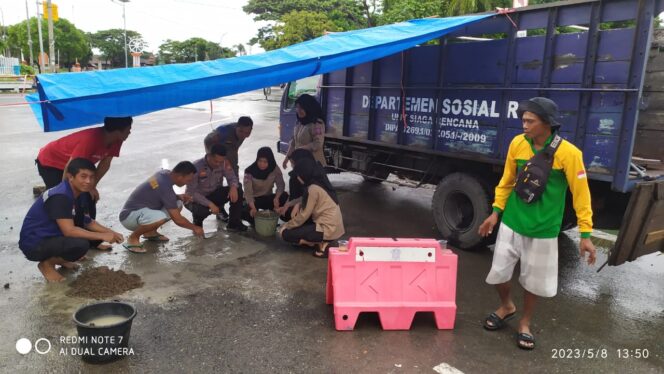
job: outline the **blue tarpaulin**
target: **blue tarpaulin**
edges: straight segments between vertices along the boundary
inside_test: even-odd
[[[43,74],[38,76],[38,93],[26,97],[29,102],[38,103],[30,105],[45,132],[76,128],[103,122],[104,117],[134,116],[173,107],[217,98],[345,68],[387,56],[439,37],[456,30],[464,25],[489,17],[494,14],[483,14],[457,17],[420,19],[389,25],[326,35],[313,40],[260,54],[202,62],[100,71],[57,74]]]

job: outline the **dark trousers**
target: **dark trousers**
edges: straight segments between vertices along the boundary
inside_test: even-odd
[[[285,241],[293,243],[299,243],[301,239],[311,242],[316,243],[322,242],[325,235],[321,232],[316,231],[316,225],[312,222],[308,222],[301,226],[296,228],[290,229],[285,229],[282,233],[282,237]]]
[[[38,245],[36,249],[29,254],[25,254],[28,260],[40,262],[50,258],[59,257],[70,262],[76,261],[83,257],[91,247],[96,247],[101,241],[90,241],[86,239],[60,236],[61,237],[54,237],[42,240]]]
[[[238,185],[238,199],[235,203],[231,202],[228,196],[230,189],[229,185],[220,187],[205,197],[221,209],[222,210],[224,206],[227,202],[230,202],[229,217],[228,225],[237,227],[242,224],[241,222],[242,206],[243,194],[242,185]],[[206,206],[194,202],[186,205],[187,209],[191,211],[193,216],[193,223],[198,226],[202,226],[203,220],[212,214],[207,206]]]
[[[56,168],[41,165],[38,160],[35,160],[38,170],[39,174],[42,178],[44,182],[47,190],[56,186],[62,182],[63,178],[64,171]],[[96,202],[95,200],[89,208],[89,213],[91,218],[96,219]]]
[[[54,187],[62,182],[63,178],[64,170],[59,169],[51,167],[41,165],[39,161],[35,160],[38,170],[39,174],[42,178],[44,182],[47,189]]]
[[[260,209],[269,210],[274,210],[274,205],[273,201],[276,195],[277,194],[270,194],[268,195],[260,196],[254,198],[254,204],[257,210],[262,210]],[[253,225],[254,223],[254,218],[250,214],[250,209],[249,204],[245,204],[243,209],[242,218]],[[280,206],[283,206],[288,200],[288,193],[284,192],[280,195],[279,202]]]

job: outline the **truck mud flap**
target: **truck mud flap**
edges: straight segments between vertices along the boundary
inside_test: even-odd
[[[610,252],[608,260],[609,265],[616,266],[636,259],[641,256],[664,250],[664,180],[655,182],[647,182],[638,184],[632,193],[629,204],[622,222],[619,234],[615,245]]]

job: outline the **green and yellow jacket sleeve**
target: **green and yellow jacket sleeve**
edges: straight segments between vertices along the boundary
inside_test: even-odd
[[[493,211],[500,213],[504,211],[508,199],[514,188],[515,184],[517,168],[515,157],[515,143],[519,141],[520,137],[516,137],[510,144],[508,151],[503,174],[501,179],[495,190],[495,196],[493,205]]]
[[[577,222],[582,238],[589,238],[592,232],[592,215],[591,198],[586,171],[584,166],[582,154],[578,149],[576,149],[565,154],[565,163],[564,170],[567,182],[573,198],[573,204],[577,217]]]

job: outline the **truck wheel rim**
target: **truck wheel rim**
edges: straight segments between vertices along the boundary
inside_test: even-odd
[[[459,191],[455,191],[450,193],[445,200],[443,208],[443,214],[448,225],[455,231],[461,232],[468,231],[470,228],[474,219],[474,211],[472,202],[464,192]]]

